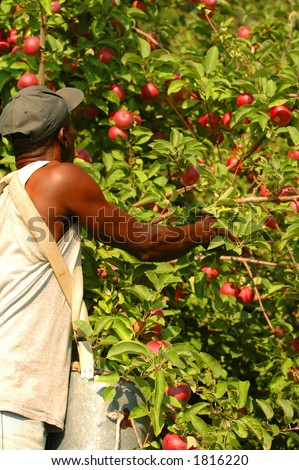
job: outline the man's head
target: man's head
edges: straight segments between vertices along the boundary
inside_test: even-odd
[[[22,142],[27,146],[30,144],[34,144],[54,134],[65,121],[69,113],[79,105],[85,96],[81,90],[74,88],[63,88],[55,92],[43,86],[29,86],[17,93],[4,108],[0,117],[0,133],[3,137],[7,137],[13,144],[15,139],[20,145]]]

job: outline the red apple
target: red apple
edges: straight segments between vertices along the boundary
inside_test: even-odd
[[[165,450],[187,450],[187,439],[184,437],[174,433],[167,433],[163,439],[162,442],[162,449]]]
[[[290,108],[288,106],[284,105],[279,105],[270,109],[269,113],[270,119],[272,122],[278,126],[284,126],[290,123],[290,122],[292,118],[292,112]]]
[[[232,283],[231,282],[227,282],[222,285],[220,289],[220,293],[226,295],[230,295],[236,297],[237,297],[239,293],[239,289]]]
[[[86,118],[93,119],[98,115],[99,111],[98,107],[95,104],[91,103],[87,103],[83,109],[83,114]]]
[[[137,8],[143,11],[144,12],[146,12],[147,8],[147,6],[143,1],[137,0],[132,2],[132,7]]]
[[[15,45],[17,42],[18,37],[16,29],[11,29],[8,34],[7,37],[7,42],[11,45]]]
[[[30,73],[26,73],[22,75],[17,82],[17,86],[18,90],[20,90],[29,86],[34,86],[38,85],[38,79],[34,74]]]
[[[215,130],[219,127],[220,123],[220,120],[218,116],[212,113],[206,113],[206,114],[200,117],[197,122],[199,122],[203,127],[208,128]]]
[[[216,8],[217,2],[219,0],[201,0],[205,5],[205,7],[211,10],[214,10]]]
[[[35,56],[39,54],[40,48],[40,39],[36,36],[31,36],[27,38],[26,38],[23,44],[23,50],[26,55],[31,56]]]
[[[276,229],[277,227],[277,222],[275,217],[271,215],[272,216],[270,216],[266,219],[265,226],[269,228]]]
[[[116,111],[113,117],[116,126],[124,130],[130,128],[134,122],[134,118],[132,113],[124,109],[123,109]]]
[[[203,266],[201,269],[206,275],[208,278],[209,279],[215,279],[217,278],[219,274],[219,270],[210,266]]]
[[[289,205],[291,209],[297,213],[299,212],[299,206],[297,202],[295,201],[291,201]]]
[[[59,13],[61,8],[61,5],[59,1],[52,1],[51,4],[51,9],[53,13]]]
[[[115,51],[110,48],[106,47],[104,47],[98,52],[98,56],[99,60],[107,64],[111,62],[116,54]]]
[[[75,158],[79,158],[89,163],[93,162],[92,161],[91,157],[89,153],[86,149],[82,148],[78,150],[76,149],[75,148],[74,156]]]
[[[115,84],[111,84],[113,85],[109,86],[109,90],[113,92],[114,93],[119,96],[121,102],[122,101],[125,99],[125,93],[124,89],[121,85]]]
[[[293,186],[283,186],[279,191],[279,196],[283,196],[294,195],[298,194],[298,190]]]
[[[299,160],[299,151],[297,150],[290,150],[287,155],[287,157],[295,160]]]
[[[248,39],[250,36],[250,28],[247,26],[241,26],[238,30],[237,35],[238,37]]]
[[[159,350],[162,345],[166,347],[167,348],[169,348],[171,345],[168,341],[157,339],[156,340],[152,340],[147,343],[146,345],[151,349],[154,354],[158,355]]]
[[[13,55],[17,53],[19,51],[23,49],[19,46],[17,45],[16,45],[11,49],[11,54]]]
[[[190,166],[192,165],[188,166],[187,166],[186,170],[180,172],[180,178],[179,178],[181,183],[187,186],[190,185],[194,184],[198,181],[200,176],[199,171],[196,166]]]
[[[159,337],[161,334],[163,327],[163,325],[159,323],[155,323],[151,329],[150,333],[153,336]],[[151,312],[150,313],[147,318],[149,318],[153,316],[158,316],[164,318],[164,314],[162,310],[161,309],[157,309]]]
[[[251,104],[254,100],[254,98],[252,94],[248,93],[244,93],[239,95],[238,96],[236,102],[238,107],[245,106],[243,105]]]
[[[156,98],[159,94],[159,91],[156,86],[152,83],[148,82],[149,83],[146,83],[140,87],[142,99],[152,99]]]
[[[222,124],[225,128],[230,129],[230,123],[232,119],[233,115],[231,112],[228,112],[224,113],[224,114],[221,119]]]
[[[264,184],[263,183],[260,187],[260,195],[263,197],[270,197],[272,193],[271,194],[271,190],[270,192],[269,189],[268,185]]]
[[[189,402],[191,395],[191,390],[190,386],[186,383],[185,382],[181,382],[176,385],[168,386],[165,392],[165,395],[174,397],[179,401]]]
[[[295,351],[299,351],[299,339],[295,338],[294,340],[293,338],[292,344],[295,350]]]
[[[9,43],[5,40],[0,40],[0,55],[3,55],[9,52],[10,48],[10,47]]]
[[[238,158],[234,155],[229,158],[228,159],[226,163],[226,167],[231,167],[229,166],[234,165],[232,169],[228,170],[234,173],[239,173],[242,169],[243,165]]]
[[[140,126],[142,123],[142,117],[138,114],[133,114],[134,122],[136,126]]]
[[[116,126],[111,126],[109,129],[108,134],[109,138],[113,141],[117,141],[119,139],[128,139],[128,132],[119,128]]]
[[[254,291],[252,290],[247,286],[242,286],[244,287],[241,287],[237,297],[243,304],[252,303],[254,299]]]

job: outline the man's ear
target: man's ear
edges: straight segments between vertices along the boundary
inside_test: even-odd
[[[58,140],[61,146],[65,148],[68,148],[67,131],[68,130],[64,127],[62,127],[59,129],[58,136]]]

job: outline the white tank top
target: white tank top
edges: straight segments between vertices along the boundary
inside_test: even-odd
[[[39,420],[63,430],[66,409],[70,363],[71,312],[49,263],[41,251],[37,242],[33,241],[26,227],[12,201],[6,185],[0,197],[0,372],[0,410],[10,411],[32,419]],[[72,274],[77,261],[81,257],[79,226],[75,222],[59,241],[58,245]],[[28,165],[17,172],[23,186],[34,172],[49,162],[39,161]]]

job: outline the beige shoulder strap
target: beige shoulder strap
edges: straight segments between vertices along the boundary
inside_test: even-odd
[[[9,179],[9,192],[14,203],[32,235],[39,244],[50,264],[72,311],[73,328],[77,338],[85,336],[84,334],[73,322],[79,319],[89,322],[87,309],[83,297],[83,278],[81,265],[76,265],[73,278],[70,273],[63,257],[54,238],[44,220],[40,215],[25,189],[22,185],[17,175]],[[87,378],[93,378],[93,361],[91,347],[87,341],[80,341],[78,349],[80,354],[80,349],[84,348],[84,364],[81,364],[81,375]],[[32,222],[34,217],[34,225]]]

